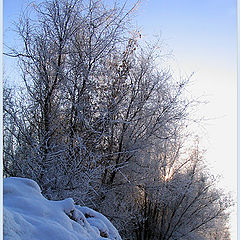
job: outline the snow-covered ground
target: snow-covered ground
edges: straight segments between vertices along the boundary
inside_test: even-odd
[[[4,240],[105,240],[109,239],[113,240],[122,240],[116,229],[105,216],[89,208],[75,205],[73,200],[71,198],[60,201],[50,201],[42,196],[40,188],[37,183],[32,180],[24,178],[5,178],[3,185],[3,209],[4,213],[3,220],[3,224]]]

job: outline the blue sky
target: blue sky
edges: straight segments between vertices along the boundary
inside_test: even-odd
[[[187,0],[142,0],[137,16],[136,21],[138,25],[143,27],[143,33],[149,36],[153,34],[161,33],[163,37],[176,56],[188,56],[189,58],[207,61],[214,59],[218,64],[222,64],[230,68],[236,63],[237,31],[237,14],[236,10],[237,0],[203,0],[199,1]],[[18,12],[30,1],[22,0],[3,0],[3,9],[4,37],[9,38],[12,36],[8,30],[13,20],[17,20]],[[135,1],[129,0],[130,4]]]
[[[176,78],[181,74],[188,75],[195,71],[193,78],[194,83],[190,89],[193,96],[198,96],[205,95],[209,103],[205,106],[199,107],[199,115],[202,115],[213,120],[208,121],[205,127],[207,135],[203,135],[203,144],[207,149],[206,157],[208,162],[211,163],[215,172],[223,175],[222,185],[226,188],[234,192],[237,187],[237,80],[237,0],[232,0],[142,0],[134,21],[140,26],[142,35],[150,39],[153,34],[160,34],[166,44],[169,51],[173,51],[174,58],[169,62],[176,72]],[[8,31],[10,24],[13,20],[17,20],[18,13],[26,4],[27,0],[3,0],[4,22],[4,38],[5,42],[10,42],[14,39],[14,35]],[[15,70],[13,62],[5,60],[6,66],[6,70],[11,73]],[[129,4],[133,4],[134,0],[129,0]],[[237,239],[235,234],[232,239]]]
[[[163,35],[171,45],[177,53],[182,54],[187,53],[189,56],[194,58],[205,57],[211,54],[222,59],[224,57],[229,59],[225,64],[233,63],[236,59],[236,46],[237,22],[236,1],[228,0],[203,0],[199,1],[185,0],[146,0],[142,2],[142,7],[139,12],[138,21],[139,24],[144,26],[144,32],[150,34],[161,31]],[[202,52],[206,50],[210,52]],[[193,55],[197,52],[197,56]]]

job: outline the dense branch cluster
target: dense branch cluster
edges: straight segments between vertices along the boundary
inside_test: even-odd
[[[189,107],[192,102],[184,98],[184,92],[188,79],[176,82],[168,70],[162,67],[159,44],[144,43],[138,31],[131,30],[130,17],[135,6],[129,11],[115,3],[108,7],[102,1],[92,0],[87,1],[75,0],[49,0],[36,5],[31,5],[19,22],[17,31],[22,41],[22,49],[11,49],[7,55],[18,57],[24,87],[15,94],[13,88],[5,86],[4,91],[4,175],[26,177],[33,179],[41,186],[44,195],[50,199],[61,199],[72,196],[77,203],[89,205],[100,211],[113,221],[125,239],[159,239],[163,240],[184,239],[217,239],[228,239],[227,221],[228,215],[226,211],[231,203],[220,192],[215,189],[209,175],[202,164],[202,156],[196,144],[191,151],[184,152],[185,141],[189,141],[185,130]],[[219,236],[218,231],[226,232],[226,236]]]

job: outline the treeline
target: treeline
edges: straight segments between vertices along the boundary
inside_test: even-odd
[[[189,109],[193,103],[184,96],[185,87],[188,83],[188,79],[176,81],[169,70],[163,67],[160,42],[152,44],[143,41],[139,32],[132,27],[131,18],[138,2],[130,9],[113,2],[108,6],[99,0],[48,0],[37,4],[31,4],[23,13],[17,25],[17,33],[23,44],[17,49],[9,48],[6,55],[18,58],[22,83],[19,88],[4,84],[4,177],[15,176],[32,178],[41,186],[43,194],[49,199],[57,200],[69,197],[73,197],[76,203],[92,207],[106,215],[115,225],[124,239],[150,240],[213,239],[230,239],[227,225],[228,211],[231,201],[215,187],[214,180],[203,164],[203,152],[199,149],[197,141],[192,143],[192,147],[187,150],[185,146],[191,139],[186,131],[189,115]]]

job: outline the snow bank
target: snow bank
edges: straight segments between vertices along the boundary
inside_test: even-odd
[[[116,229],[105,216],[89,208],[77,206],[71,198],[60,201],[49,201],[41,195],[41,190],[37,183],[32,180],[24,178],[5,178],[3,185],[3,192],[4,196],[3,201],[3,223],[4,240],[85,240],[122,240]]]

